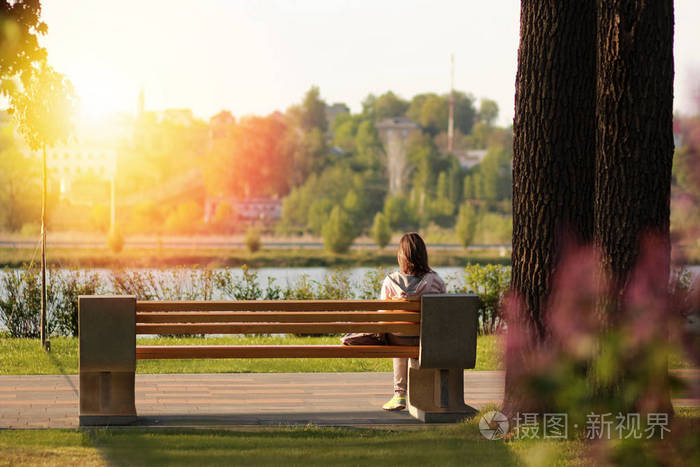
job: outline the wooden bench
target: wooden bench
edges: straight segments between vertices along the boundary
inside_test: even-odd
[[[475,365],[478,298],[474,295],[424,295],[421,301],[371,300],[235,301],[138,301],[132,296],[79,296],[80,364],[80,426],[132,424],[136,419],[135,400],[135,372],[137,359],[244,358],[380,358],[403,357],[415,359],[409,367],[408,409],[413,416],[426,422],[458,421],[476,412],[463,402],[463,370]],[[420,344],[415,346],[368,345],[356,346],[330,345],[219,345],[185,346],[136,345],[136,335],[233,334],[340,334],[356,332],[420,334]],[[387,380],[387,394],[392,390]]]

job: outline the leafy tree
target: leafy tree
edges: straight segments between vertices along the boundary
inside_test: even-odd
[[[213,224],[219,229],[223,229],[228,226],[231,225],[231,221],[236,213],[236,211],[233,206],[229,203],[225,201],[222,201],[217,204],[214,216]]]
[[[386,247],[391,239],[392,232],[387,219],[385,215],[381,212],[377,212],[374,218],[373,224],[371,229],[372,237],[374,241],[381,250]]]
[[[460,244],[466,248],[473,243],[478,221],[476,211],[471,202],[467,202],[460,207],[455,228],[455,231]]]
[[[362,117],[372,120],[376,120],[376,114],[375,110],[377,97],[371,93],[362,101]]]
[[[493,100],[485,98],[481,100],[479,110],[477,117],[479,121],[487,125],[487,126],[491,126],[498,116],[499,110],[498,104]]]
[[[368,217],[366,211],[366,201],[364,197],[359,194],[354,189],[350,189],[347,193],[343,201],[342,207],[349,216],[355,228],[357,236],[361,233],[363,225],[367,224],[365,220]]]
[[[432,94],[431,93],[424,101],[420,111],[419,120],[420,125],[432,135],[434,135],[441,131],[447,131],[449,108],[449,99]]]
[[[440,162],[440,155],[438,150],[430,136],[426,134],[415,134],[409,142],[407,152],[408,158],[411,163],[413,170],[412,182],[414,191],[418,198],[415,200],[419,215],[423,213],[425,207],[425,203],[428,198],[434,197],[434,189]]]
[[[308,211],[308,220],[306,226],[314,235],[320,235],[324,225],[327,221],[330,213],[334,205],[328,198],[318,198],[313,201]]]
[[[295,155],[291,152],[286,140],[288,130],[284,120],[273,114],[266,117],[243,117],[236,126],[231,125],[226,136],[213,141],[211,150],[205,157],[205,175],[208,191],[215,196],[224,194],[239,197],[281,196],[289,192],[290,184],[290,173]],[[317,128],[302,137],[302,143],[312,147],[314,143],[306,140],[318,139],[323,147],[322,136]],[[183,147],[191,147],[189,142],[184,142]],[[305,155],[314,150],[304,151]]]
[[[405,197],[400,195],[397,195],[386,199],[384,207],[384,213],[392,231],[409,231],[416,230],[418,224],[417,213],[414,212]]]
[[[18,100],[23,98],[23,92],[33,86],[38,74],[43,72],[42,68],[46,66],[47,53],[45,49],[39,45],[38,36],[48,33],[48,26],[40,19],[41,7],[39,0],[19,0],[13,1],[1,0],[0,8],[0,95],[8,99],[10,114],[17,110]]]
[[[356,160],[360,168],[378,171],[381,166],[382,145],[377,131],[372,121],[367,120],[360,122],[357,128],[357,133],[355,138],[356,156]]]
[[[472,175],[469,174],[465,176],[463,184],[463,199],[466,201],[470,201],[475,199],[474,190],[474,184]]]
[[[449,168],[447,172],[447,197],[453,204],[457,205],[460,201],[462,197],[462,180],[463,174],[462,169],[456,157],[450,155],[449,160]]]
[[[460,131],[463,134],[470,134],[476,118],[476,111],[474,107],[474,97],[459,91],[455,91],[453,95],[455,100],[454,107],[454,113],[455,129]],[[447,100],[448,96],[445,97]]]
[[[0,225],[10,231],[19,231],[25,223],[39,220],[41,201],[39,195],[41,191],[39,168],[34,160],[20,152],[13,130],[13,125],[6,125],[0,129],[0,207]]]
[[[324,245],[328,250],[334,253],[346,253],[353,242],[355,237],[354,230],[351,219],[340,206],[335,206],[331,212],[330,216],[322,229],[322,234]]]
[[[483,199],[490,201],[498,201],[511,198],[512,177],[511,164],[511,158],[507,152],[501,148],[492,148],[486,155],[480,165],[479,173],[481,174],[483,185]]]
[[[333,135],[333,145],[342,148],[345,152],[355,153],[356,149],[355,140],[359,124],[362,120],[362,117],[348,114],[341,114],[334,120]]]
[[[377,120],[381,120],[385,118],[403,116],[408,108],[408,102],[407,102],[396,95],[391,91],[387,91],[387,92],[378,97],[374,102],[374,118]]]
[[[427,93],[414,96],[407,111],[407,116],[413,121],[420,124],[428,133],[434,136],[447,130],[449,111],[449,94],[439,95],[433,93]],[[455,100],[454,105],[454,115],[455,129],[464,134],[470,133],[475,120],[476,114],[473,103],[474,98],[456,90],[453,95]]]
[[[441,131],[447,130],[447,122],[449,110],[449,101],[440,97],[434,93],[427,93],[414,96],[407,111],[407,116],[413,121],[420,125],[431,134],[434,135]]]
[[[473,199],[478,200],[486,200],[485,193],[483,179],[481,172],[477,170],[472,173],[471,178],[473,190]]]
[[[326,108],[326,104],[320,97],[320,89],[316,86],[312,86],[305,95],[301,105],[300,114],[300,120],[301,128],[307,131],[317,129],[324,134],[327,129]]]
[[[430,204],[429,219],[434,221],[439,225],[445,227],[451,225],[454,221],[453,215],[454,215],[455,206],[449,198],[447,178],[446,172],[440,172],[437,183],[437,190],[435,199]]]
[[[71,83],[62,75],[56,72],[48,65],[44,63],[32,73],[31,78],[26,82],[22,92],[15,94],[13,98],[14,106],[13,111],[19,123],[19,130],[24,137],[31,149],[36,150],[52,146],[68,137],[72,128],[72,119],[75,107],[75,98]]]

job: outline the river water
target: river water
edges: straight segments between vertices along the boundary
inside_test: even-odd
[[[319,283],[336,270],[332,268],[312,267],[310,268],[265,268],[253,269],[249,271],[257,273],[259,285],[264,288],[268,283],[268,278],[273,279],[276,285],[281,287],[292,286],[299,282],[304,275],[309,281]],[[454,286],[461,287],[464,283],[464,267],[436,267],[435,269],[446,282],[449,290]],[[367,267],[357,267],[343,270],[348,276],[354,290],[359,291],[365,284],[367,274],[376,269]],[[112,285],[111,278],[111,270],[97,268],[83,271],[97,273],[106,288],[111,289]],[[687,267],[694,280],[700,277],[700,264]],[[163,275],[162,269],[132,269],[141,273],[151,273],[156,276]],[[7,270],[0,270],[0,296],[4,295],[4,283],[2,279]],[[241,277],[242,273],[237,269],[231,269],[237,277]],[[389,272],[395,269],[385,268],[383,270]],[[57,270],[60,274],[66,270]]]

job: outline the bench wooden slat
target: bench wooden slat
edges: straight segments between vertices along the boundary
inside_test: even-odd
[[[181,359],[204,358],[390,358],[395,357],[418,358],[419,346],[372,346],[312,345],[304,346],[292,345],[270,346],[256,345],[246,345],[242,346],[136,346],[136,359]]]
[[[313,334],[357,332],[400,333],[419,335],[419,324],[407,322],[392,322],[390,323],[263,323],[238,323],[234,324],[222,323],[187,323],[173,324],[147,323],[136,324],[136,334],[211,334],[284,333]]]
[[[409,311],[371,312],[358,311],[330,312],[203,312],[138,312],[136,316],[136,323],[215,323],[238,322],[286,322],[302,323],[313,322],[378,322],[397,321],[417,323],[420,321],[420,313]]]
[[[136,312],[201,311],[294,311],[298,312],[329,311],[367,311],[390,310],[420,311],[420,302],[416,301],[390,300],[257,300],[243,301],[136,301]]]

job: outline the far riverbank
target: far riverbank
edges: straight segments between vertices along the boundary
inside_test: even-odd
[[[53,248],[49,245],[47,249],[47,262],[50,266],[61,267],[100,268],[152,268],[182,266],[237,267],[245,264],[252,268],[281,267],[361,267],[396,266],[395,247],[389,246],[381,250],[359,246],[344,254],[332,254],[321,248],[306,245],[292,248],[262,248],[259,252],[252,253],[243,248],[211,248],[131,247],[127,245],[119,254],[102,247]],[[452,247],[446,248],[428,248],[432,266],[463,266],[468,263],[509,265],[511,251],[506,248],[471,248],[467,250]],[[40,261],[40,251],[38,243],[34,248],[21,247],[17,248],[8,247],[0,248],[0,267],[16,267],[32,262],[36,263]]]

